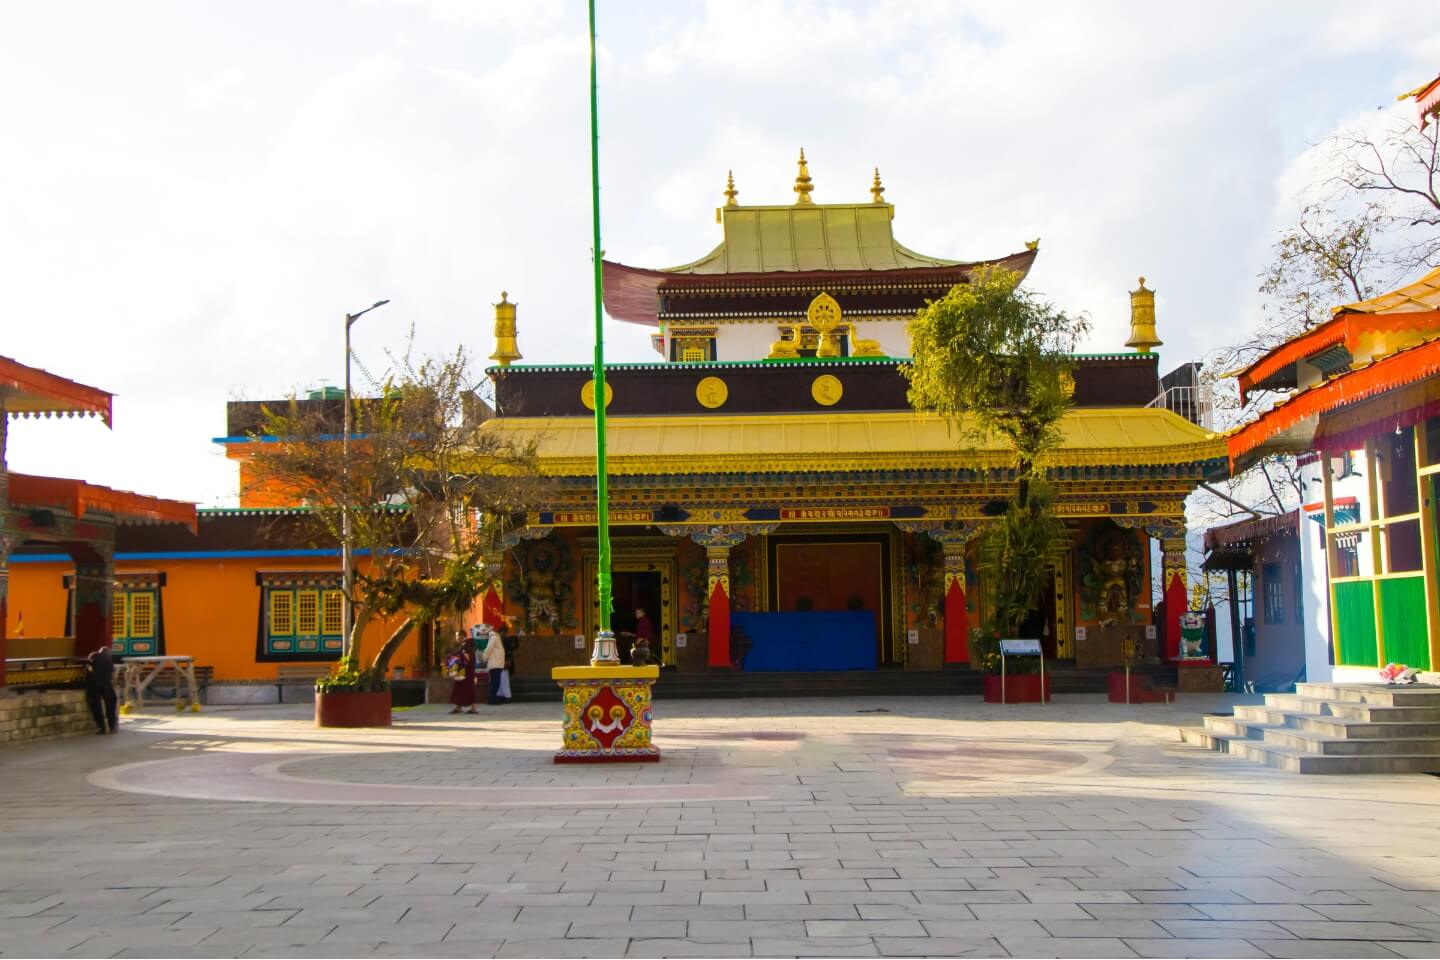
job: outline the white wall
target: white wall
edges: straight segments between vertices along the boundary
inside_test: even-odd
[[[716,353],[718,361],[729,362],[766,359],[774,341],[779,339],[781,323],[729,322],[719,321],[716,332]],[[887,319],[883,320],[856,320],[855,325],[855,337],[876,340],[885,354],[892,357],[908,357],[911,353],[905,319]]]

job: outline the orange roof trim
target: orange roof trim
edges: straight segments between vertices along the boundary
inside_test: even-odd
[[[26,508],[53,508],[66,510],[79,520],[89,511],[109,513],[122,518],[141,521],[183,524],[193,532],[199,531],[195,504],[153,497],[125,491],[120,491],[74,479],[49,477],[9,473],[9,498],[12,506]]]
[[[111,423],[113,394],[21,363],[11,358],[0,356],[0,408],[12,416],[52,416],[59,414],[89,416],[99,416],[108,427]]]
[[[1310,416],[1321,414],[1386,392],[1393,389],[1440,373],[1440,339],[1431,339],[1305,390],[1273,408],[1229,437],[1227,443],[1232,469],[1238,459],[1270,438]]]
[[[1341,343],[1354,354],[1360,336],[1367,333],[1390,332],[1405,330],[1422,331],[1440,330],[1440,308],[1417,311],[1379,314],[1345,312],[1337,314],[1333,319],[1286,342],[1252,364],[1237,375],[1243,406],[1249,393],[1265,380],[1289,366]]]

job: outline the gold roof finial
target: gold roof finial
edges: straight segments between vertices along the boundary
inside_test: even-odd
[[[727,171],[726,189],[722,192],[726,199],[725,207],[733,207],[738,205],[736,199],[738,192],[735,187],[733,177],[733,171]]]
[[[1151,352],[1153,347],[1162,346],[1163,342],[1159,340],[1156,330],[1155,292],[1145,287],[1145,279],[1142,275],[1139,279],[1139,288],[1131,293],[1131,337],[1125,344],[1142,354]]]
[[[882,183],[878,168],[879,167],[875,167],[872,185],[870,189],[872,197],[872,202],[877,204],[884,203],[883,194],[885,189]]]
[[[489,358],[502,367],[507,367],[515,360],[524,359],[518,350],[516,320],[516,305],[508,301],[506,291],[502,291],[501,301],[495,304],[494,336],[496,344],[495,349]]]
[[[798,172],[793,189],[797,196],[796,205],[813,204],[810,194],[813,189],[812,179],[809,174],[807,160],[802,146],[799,153]]]

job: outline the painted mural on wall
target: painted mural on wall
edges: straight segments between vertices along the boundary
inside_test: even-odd
[[[1080,615],[1082,621],[1110,625],[1138,624],[1144,621],[1138,605],[1146,599],[1143,592],[1146,560],[1143,556],[1135,531],[1123,529],[1107,520],[1095,525],[1081,544],[1079,552],[1080,580]]]
[[[905,593],[907,604],[907,628],[935,628],[942,622],[943,614],[944,555],[942,545],[927,535],[905,535],[906,588]]]
[[[543,539],[523,542],[513,550],[516,560],[506,591],[519,608],[527,634],[572,633],[579,626],[574,601],[574,567],[572,546],[562,538],[553,536]]]

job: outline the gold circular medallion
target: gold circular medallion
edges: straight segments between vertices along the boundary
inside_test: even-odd
[[[811,392],[814,400],[820,405],[829,406],[833,405],[839,401],[843,393],[843,388],[840,380],[835,376],[826,374],[816,377],[812,384]]]
[[[696,387],[696,397],[699,403],[706,408],[713,409],[720,407],[725,403],[728,397],[728,386],[720,377],[708,376],[700,380]]]
[[[584,384],[581,390],[581,401],[586,408],[593,411],[595,407],[595,382],[593,378]],[[605,405],[607,410],[613,399],[613,389],[608,380],[605,384]]]

